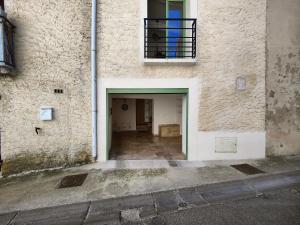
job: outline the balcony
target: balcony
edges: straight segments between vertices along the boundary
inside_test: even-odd
[[[196,19],[186,18],[144,18],[144,59],[147,60],[148,59],[156,61],[191,61],[195,60],[196,56],[196,29],[197,25],[196,23]]]

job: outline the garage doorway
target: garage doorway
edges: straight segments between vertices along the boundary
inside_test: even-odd
[[[107,131],[108,135],[107,140],[107,159],[112,160],[185,160],[188,156],[187,144],[188,108],[188,89],[107,89]]]

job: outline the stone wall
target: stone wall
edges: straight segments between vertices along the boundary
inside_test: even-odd
[[[59,166],[90,161],[91,144],[91,122],[89,57],[90,13],[90,6],[89,1],[69,0],[45,0],[41,1],[31,0],[26,1],[20,0],[7,0],[6,5],[6,11],[10,20],[16,25],[15,47],[17,70],[15,74],[10,76],[0,75],[0,125],[2,132],[2,156],[4,160],[3,174],[15,173],[27,170]],[[54,121],[45,122],[39,119],[39,108],[46,106],[54,107]],[[53,89],[63,89],[63,94],[55,94]],[[41,128],[40,134],[36,134],[35,127]]]
[[[197,52],[197,64],[192,66],[172,65],[165,65],[145,66],[141,58],[141,50],[142,46],[140,40],[143,36],[142,28],[141,2],[146,2],[139,0],[128,0],[118,1],[102,0],[99,4],[98,48],[100,52],[98,57],[99,75],[103,78],[110,77],[121,78],[198,78],[200,95],[198,104],[193,107],[200,107],[198,125],[200,131],[218,131],[222,130],[239,131],[265,131],[265,60],[266,0],[249,1],[245,0],[225,0],[219,1],[204,0],[198,1]],[[235,91],[236,77],[245,77],[247,84],[247,89],[243,92]]]
[[[267,92],[267,113],[266,117],[267,131],[267,155],[288,155],[300,153],[300,0],[268,0],[267,22],[268,26],[267,33]]]

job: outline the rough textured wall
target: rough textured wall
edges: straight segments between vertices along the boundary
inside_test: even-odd
[[[6,171],[18,172],[24,169],[33,169],[59,165],[66,162],[87,161],[91,140],[89,58],[90,1],[82,0],[26,0],[6,0],[9,17],[17,26],[16,43],[16,53],[17,71],[15,76],[0,76],[0,126],[2,130],[2,148]],[[264,130],[265,108],[265,30],[266,0],[224,0],[216,1],[206,0],[198,1],[198,63],[194,66],[144,66],[140,59],[141,17],[140,0],[124,0],[120,1],[100,0],[98,7],[98,51],[98,74],[102,77],[162,78],[195,77],[199,78],[199,105],[194,107],[200,107],[199,122],[199,130],[209,131],[218,130],[230,130],[239,131]],[[43,106],[54,106],[54,122],[41,122],[38,117],[39,108]],[[240,75],[247,79],[247,90],[241,93],[235,92],[235,81]],[[53,94],[55,88],[64,89],[64,94]],[[35,132],[35,127],[43,128],[38,136]]]
[[[41,1],[33,0],[6,0],[6,9],[9,18],[16,26],[16,45],[15,49],[17,69],[15,76],[6,76],[0,75],[0,126],[2,130],[2,155],[4,159],[4,173],[19,172],[25,170],[44,168],[85,161],[89,161],[91,137],[90,102],[89,44],[90,24],[90,5],[85,0],[45,0]],[[44,122],[39,120],[39,109],[44,106],[50,106],[54,108],[54,121]],[[63,89],[64,94],[54,94],[54,88]],[[41,127],[41,132],[38,136],[35,132],[35,127]]]
[[[300,0],[268,0],[267,21],[267,50],[268,55],[267,86],[267,115],[266,119],[267,129],[267,154],[272,155],[279,155],[300,154]]]
[[[199,130],[208,131],[223,130],[246,131],[265,131],[265,52],[266,20],[266,0],[221,0],[216,1],[206,0],[198,1],[198,14],[197,41],[198,47],[197,56],[197,64],[193,66],[172,65],[152,66],[143,65],[140,54],[140,39],[141,19],[140,0],[128,0],[118,1],[102,0],[99,4],[99,10],[98,15],[99,19],[98,36],[100,53],[98,57],[99,71],[99,77],[162,78],[187,78],[198,77],[200,94],[199,99],[199,105],[194,107],[200,107],[199,120]],[[247,90],[243,92],[235,92],[236,79],[239,75],[245,77],[247,81]]]

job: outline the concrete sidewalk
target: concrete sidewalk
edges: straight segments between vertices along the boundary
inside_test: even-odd
[[[286,172],[300,170],[300,156],[294,157],[284,157],[261,160],[239,161],[192,162],[144,161],[111,161],[107,163],[97,164],[93,164],[80,167],[47,171],[25,175],[0,179],[0,213],[10,212],[20,210],[25,210],[91,201],[127,196],[131,196],[170,190],[175,190],[183,188],[199,186],[229,181],[244,180],[250,177],[261,177]],[[88,172],[88,176],[82,186],[69,188],[59,189],[56,187],[64,176]],[[256,167],[267,173],[259,175],[248,176],[233,168],[229,165],[247,163]]]
[[[167,214],[174,213],[172,217],[178,213],[191,210],[198,208],[205,209],[220,205],[222,203],[230,202],[231,207],[233,201],[240,200],[254,202],[258,202],[261,204],[267,204],[269,209],[270,207],[267,202],[261,202],[270,191],[275,191],[287,189],[291,190],[281,197],[294,213],[294,219],[287,218],[282,216],[278,217],[282,220],[296,221],[297,215],[296,211],[300,198],[300,171],[272,175],[269,175],[237,181],[212,184],[190,188],[179,189],[142,195],[96,201],[92,201],[62,206],[14,212],[0,215],[0,225],[10,225],[36,224],[40,225],[45,224],[83,225],[82,224],[107,225],[111,224],[116,225],[167,224],[157,219],[161,219]],[[273,207],[279,214],[278,205]],[[268,216],[275,216],[273,215],[267,215],[264,220],[269,221]],[[261,207],[257,204],[256,208]],[[263,199],[259,201],[254,199]],[[293,202],[297,204],[292,206]],[[287,223],[291,225],[296,223]],[[204,213],[202,209],[200,213]],[[239,224],[246,218],[244,218]],[[174,224],[173,222],[168,224]]]

